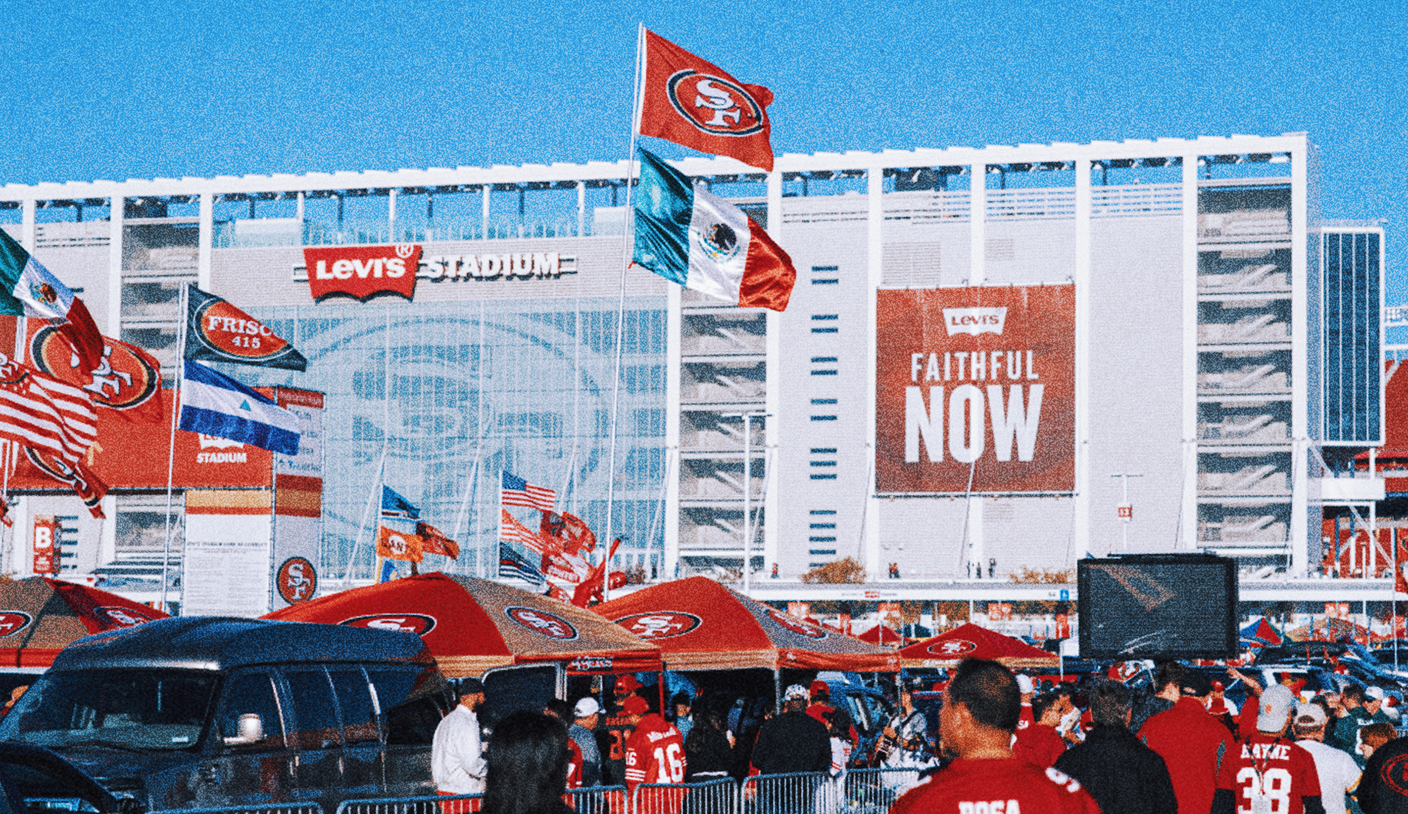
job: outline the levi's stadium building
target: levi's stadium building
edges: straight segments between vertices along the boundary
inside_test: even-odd
[[[93,469],[113,484],[98,521],[64,487],[15,475],[14,528],[6,531],[6,572],[34,573],[36,523],[52,523],[58,573],[150,599],[161,591],[191,612],[253,613],[281,605],[279,571],[289,562],[279,506],[299,506],[298,546],[323,591],[373,579],[379,485],[391,486],[465,549],[457,562],[431,557],[424,569],[496,574],[501,471],[558,491],[558,507],[623,540],[614,568],[648,581],[702,573],[742,583],[759,599],[1021,599],[1010,577],[1026,570],[1072,572],[1079,557],[1126,552],[1213,552],[1240,560],[1244,599],[1388,599],[1387,581],[1324,579],[1322,563],[1339,555],[1327,515],[1373,524],[1385,481],[1355,474],[1354,457],[1382,443],[1383,230],[1376,224],[1323,223],[1318,217],[1316,151],[1305,134],[779,156],[768,175],[726,158],[689,158],[674,165],[747,210],[792,257],[799,275],[786,312],[750,310],[683,290],[637,267],[624,271],[627,162],[0,186],[0,224],[84,298],[103,332],[149,349],[174,380],[183,283],[223,297],[293,343],[309,361],[307,372],[219,365],[249,385],[281,386],[321,407],[296,496],[280,480],[292,470],[258,450],[180,432],[169,546],[166,500],[167,424],[139,439],[101,444]],[[305,248],[328,258],[418,257],[412,296],[312,299]],[[849,556],[865,566],[866,586],[803,585],[804,572]]]

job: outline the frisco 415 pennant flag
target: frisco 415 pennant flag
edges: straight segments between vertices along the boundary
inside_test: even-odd
[[[770,126],[766,111],[774,96],[768,88],[739,82],[723,70],[650,31],[645,31],[645,70],[642,86],[640,134],[664,139],[701,152],[732,157],[748,165],[771,171],[773,167],[773,155],[770,143]]]
[[[651,153],[640,148],[640,187],[634,202],[634,241],[633,262],[681,286],[746,307],[763,307],[778,311],[785,311],[797,274],[790,258],[746,213],[727,201],[691,183],[688,178]]]
[[[215,361],[305,371],[307,360],[287,341],[276,334],[265,325],[223,299],[191,286],[188,296],[188,319],[184,358],[205,361]]]

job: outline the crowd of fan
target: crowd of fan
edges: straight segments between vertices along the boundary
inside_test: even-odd
[[[1351,685],[1342,695],[1327,693],[1298,699],[1286,685],[1263,687],[1236,671],[1250,693],[1240,710],[1229,703],[1221,685],[1176,662],[1156,671],[1153,696],[1135,702],[1126,684],[1107,678],[1078,685],[1065,681],[1040,694],[1030,679],[991,661],[967,660],[957,668],[945,686],[935,739],[908,689],[901,690],[898,713],[884,725],[872,757],[876,766],[914,769],[922,779],[896,798],[893,813],[1017,814],[1021,812],[1273,814],[1408,814],[1408,744],[1382,709],[1383,691]],[[592,697],[550,703],[544,714],[557,719],[568,740],[564,787],[660,785],[809,771],[840,780],[853,760],[858,734],[844,709],[830,705],[825,682],[787,687],[781,710],[759,707],[755,729],[745,707],[675,695],[662,714],[645,699],[656,692],[627,675],[618,680],[607,711]],[[484,792],[484,763],[456,776],[437,758],[437,782],[444,793]],[[472,684],[468,711],[482,701],[482,688]],[[464,730],[469,721],[446,719],[445,732]],[[824,811],[823,788],[806,810]],[[494,785],[491,759],[487,782]]]

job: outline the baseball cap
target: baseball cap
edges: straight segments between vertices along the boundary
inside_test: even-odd
[[[1020,694],[1031,694],[1034,690],[1034,686],[1031,678],[1024,674],[1018,673],[1015,678]]]
[[[809,695],[807,689],[798,684],[788,686],[784,693],[784,700],[809,700]]]
[[[584,718],[599,713],[601,707],[594,698],[589,696],[579,699],[574,708],[574,716],[577,718]]]
[[[460,697],[471,694],[478,693],[485,693],[485,688],[483,682],[476,678],[466,678],[460,681],[458,693]]]
[[[1295,725],[1310,728],[1325,726],[1327,717],[1323,709],[1317,704],[1297,704]]]
[[[1258,730],[1262,732],[1277,732],[1287,723],[1288,717],[1296,704],[1294,695],[1288,687],[1279,684],[1268,688],[1260,695],[1259,702],[1257,724]]]
[[[809,686],[809,694],[814,695],[820,693],[825,694],[829,694],[829,686],[826,681],[819,679],[814,679]]]
[[[1212,681],[1212,690],[1217,692],[1221,692],[1225,691],[1225,685],[1220,681]]]
[[[1364,694],[1367,699],[1382,701],[1384,700],[1385,696],[1383,689],[1377,686],[1370,686],[1365,689]]]
[[[645,699],[639,696],[634,695],[624,700],[621,706],[621,710],[627,715],[645,714],[649,709],[649,705]]]
[[[614,690],[617,694],[634,692],[641,686],[634,675],[628,674],[619,677],[616,681]]]

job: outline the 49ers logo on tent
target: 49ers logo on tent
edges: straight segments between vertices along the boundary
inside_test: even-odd
[[[724,136],[748,136],[762,131],[765,123],[763,108],[743,86],[726,77],[684,69],[672,75],[668,80],[667,89],[668,98],[677,112],[694,127],[706,133]]]
[[[337,624],[376,630],[389,630],[415,633],[422,636],[426,635],[436,627],[438,621],[433,617],[421,614],[408,613],[404,614],[378,614],[359,616],[346,619]]]
[[[33,617],[27,613],[15,610],[0,611],[0,638],[16,634],[28,628],[33,622]]]
[[[977,644],[967,640],[953,639],[935,643],[929,646],[928,651],[935,655],[950,657],[958,657],[973,652],[977,649]]]
[[[656,639],[673,637],[686,634],[698,628],[702,623],[702,619],[696,615],[684,612],[662,611],[636,614],[613,620],[619,625],[638,637],[645,639]]]
[[[133,627],[154,620],[155,617],[141,611],[131,608],[112,606],[105,606],[94,609],[94,615],[101,620],[119,627]]]
[[[554,614],[540,609],[518,606],[510,606],[503,611],[510,619],[537,634],[552,639],[568,641],[578,638],[578,631],[570,622]]]
[[[821,639],[827,636],[827,632],[815,626],[790,617],[774,609],[769,608],[767,612],[770,618],[777,623],[792,632],[812,639]]]

